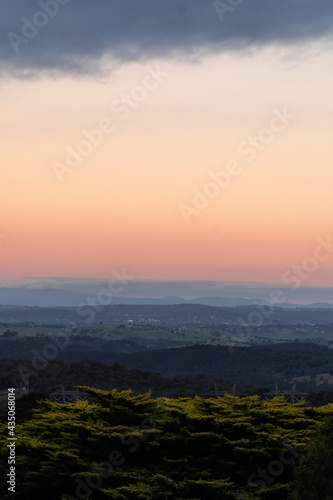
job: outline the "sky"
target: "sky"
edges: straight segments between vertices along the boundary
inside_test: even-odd
[[[0,284],[21,278],[66,277],[108,278],[114,270],[124,269],[138,280],[191,280],[255,282],[328,287],[333,284],[332,183],[333,84],[332,43],[333,4],[324,0],[229,0],[223,1],[179,0],[168,2],[160,0],[53,0],[45,1],[0,0],[1,13],[0,26],[0,121],[1,141]]]

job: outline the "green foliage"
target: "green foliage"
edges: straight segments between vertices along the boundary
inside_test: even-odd
[[[17,493],[8,492],[5,477],[8,467],[7,430],[4,424],[0,429],[0,460],[1,470],[0,497],[4,500],[30,498],[34,500],[59,500],[63,494],[66,499],[83,498],[95,500],[168,499],[285,500],[289,497],[292,481],[292,460],[282,461],[284,451],[304,447],[312,439],[319,423],[333,414],[333,404],[320,408],[308,408],[302,403],[290,405],[280,398],[268,401],[255,396],[242,399],[230,396],[217,399],[189,398],[170,399],[166,398],[152,399],[150,393],[135,395],[130,391],[105,391],[87,387],[80,387],[90,395],[91,401],[65,405],[44,400],[16,427],[17,441]],[[333,425],[324,431],[329,437],[326,444],[318,441],[316,452],[328,457],[324,474],[328,475],[332,461]],[[300,484],[312,463],[302,462],[302,468],[297,472]],[[266,479],[262,481],[261,470],[265,471]],[[302,494],[294,499],[308,499]]]
[[[333,418],[329,416],[320,427],[318,431],[307,447],[306,452],[295,469],[295,487],[292,496],[292,500],[333,500]]]

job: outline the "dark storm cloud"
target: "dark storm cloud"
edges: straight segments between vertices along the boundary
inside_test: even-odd
[[[92,73],[97,71],[101,60],[105,57],[117,63],[154,57],[165,57],[184,58],[204,53],[262,47],[266,44],[301,44],[332,35],[333,2],[325,0],[230,0],[215,2],[217,9],[212,0],[9,0],[0,0],[1,12],[0,28],[1,32],[0,50],[1,72],[28,75],[38,71],[51,69],[68,72],[83,72]]]

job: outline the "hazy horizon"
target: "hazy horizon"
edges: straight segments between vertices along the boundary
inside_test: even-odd
[[[202,281],[194,280],[147,280],[133,279],[123,269],[123,273],[116,272],[107,279],[67,278],[45,278],[20,280],[20,282],[0,283],[0,304],[9,305],[10,301],[4,302],[4,297],[10,297],[22,305],[38,305],[38,300],[45,301],[50,305],[66,305],[66,301],[77,304],[101,296],[101,303],[121,303],[122,299],[151,299],[155,300],[171,298],[181,298],[186,300],[197,299],[221,299],[221,305],[227,304],[234,299],[242,299],[236,303],[242,304],[241,300],[250,301],[261,300],[273,303],[280,303],[306,305],[317,303],[324,303],[333,304],[333,287],[291,286],[286,284],[268,283],[238,282]],[[207,304],[215,305],[215,303],[208,300]],[[16,291],[18,295],[12,295]],[[5,293],[8,289],[9,295]],[[42,301],[40,305],[45,305]]]

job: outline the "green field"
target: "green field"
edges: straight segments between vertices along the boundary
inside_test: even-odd
[[[243,332],[237,333],[237,328],[231,326],[229,328],[213,327],[202,328],[188,327],[175,328],[157,327],[150,325],[132,325],[134,326],[115,324],[95,324],[91,325],[81,325],[67,329],[63,327],[54,327],[17,325],[10,327],[0,326],[0,333],[1,340],[11,339],[38,338],[64,334],[71,336],[79,336],[83,339],[90,338],[113,341],[124,341],[144,343],[148,348],[160,343],[175,345],[183,345],[197,343],[205,343],[225,345],[235,345],[244,346],[248,345],[292,341],[299,339],[299,341],[310,341],[326,345],[333,345],[333,331],[316,331],[301,329],[294,327],[283,327],[279,330],[261,327],[260,331],[252,330],[250,335]],[[16,337],[3,337],[5,331],[18,332]]]

